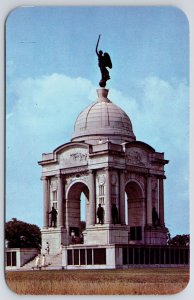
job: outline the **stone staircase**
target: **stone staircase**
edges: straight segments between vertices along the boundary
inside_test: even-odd
[[[42,270],[57,270],[62,269],[62,255],[60,252],[59,254],[51,255],[52,254],[46,255],[46,265],[47,266],[39,268]],[[34,270],[36,271],[37,270],[35,266],[35,262],[37,255],[34,259],[24,265],[20,268],[21,271]]]

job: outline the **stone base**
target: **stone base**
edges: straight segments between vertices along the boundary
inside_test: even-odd
[[[118,260],[120,265],[122,262],[122,251],[119,252],[120,249],[116,249],[115,245],[71,245],[63,247],[62,252],[62,265],[63,269],[115,269]],[[95,262],[97,254],[96,256],[95,252],[99,250],[103,249],[105,253],[105,255],[102,262],[100,258],[98,258],[98,262]],[[84,263],[82,262],[81,264],[81,256],[82,255],[78,254],[80,251],[84,252],[85,256]],[[72,260],[70,264],[68,264],[68,251],[72,252],[71,258],[72,256]],[[90,262],[86,262],[86,258],[88,261],[88,254],[87,256],[88,250],[90,253]],[[75,259],[75,251],[77,252],[77,259]],[[118,255],[118,257],[115,256]],[[83,260],[83,255],[82,258]]]
[[[167,243],[167,228],[165,227],[160,227],[146,226],[145,229],[144,233],[144,237],[145,241],[144,244],[149,245],[166,245]]]
[[[60,253],[61,249],[61,244],[66,245],[68,245],[69,241],[69,238],[67,234],[67,230],[63,228],[49,228],[45,229],[45,228],[41,230],[42,244],[41,253],[44,254],[46,253],[47,255],[47,241],[49,244],[49,254],[55,254]]]
[[[122,225],[118,224],[115,225],[111,224],[96,224],[92,226],[88,226],[83,234],[84,234],[84,244],[87,245],[101,245],[120,244],[124,244],[128,243],[128,233],[126,225]]]
[[[61,251],[62,255],[62,269],[119,269],[123,269],[137,267],[143,267],[147,268],[154,267],[168,267],[189,266],[189,249],[184,247],[175,248],[164,245],[129,245],[125,244],[107,245],[85,245],[74,245],[64,246]],[[179,254],[184,252],[184,256]]]

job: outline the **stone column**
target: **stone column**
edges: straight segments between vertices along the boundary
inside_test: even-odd
[[[47,177],[45,176],[44,175],[41,179],[43,182],[43,226],[44,228],[48,228],[49,226],[49,213],[48,215],[49,209],[49,182]]]
[[[63,227],[64,225],[64,201],[63,184],[63,180],[62,175],[58,175],[56,176],[57,178],[57,185],[58,187],[57,192],[58,190],[57,196],[58,208],[57,223],[57,227]]]
[[[125,218],[125,184],[124,171],[121,170],[120,173],[120,196],[119,194],[120,198],[120,223],[124,225],[125,223],[126,225]]]
[[[110,180],[110,171],[107,167],[105,170],[106,177],[105,188],[105,218],[104,223],[109,224],[113,223],[112,222],[111,213],[111,197]]]
[[[95,223],[96,217],[96,213],[95,196],[95,184],[94,182],[95,178],[94,174],[92,170],[90,170],[89,175],[89,220],[87,221],[88,225],[94,225]]]
[[[147,180],[147,225],[152,225],[152,189],[151,180],[151,176],[148,175]]]
[[[164,192],[163,179],[164,179],[163,177],[159,177],[159,214],[160,224],[163,225],[164,225]]]

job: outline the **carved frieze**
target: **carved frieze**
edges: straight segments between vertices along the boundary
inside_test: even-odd
[[[81,181],[85,183],[87,186],[88,184],[88,175],[85,173],[81,173],[83,174],[79,174],[77,177],[74,173],[74,176],[70,175],[67,175],[66,178],[66,187],[67,187],[74,182],[78,182]]]
[[[77,174],[87,174],[88,170],[87,167],[74,167],[76,168],[63,169],[61,170],[61,174],[65,175],[65,177],[72,176],[72,173],[74,177],[76,173]]]

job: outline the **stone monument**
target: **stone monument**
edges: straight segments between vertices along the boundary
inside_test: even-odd
[[[158,152],[152,147],[142,141],[136,140],[131,121],[127,114],[108,98],[108,88],[97,88],[97,99],[81,112],[75,122],[73,135],[71,141],[58,147],[51,153],[43,154],[39,164],[42,168],[42,173],[44,212],[44,226],[42,230],[42,253],[49,243],[51,255],[59,253],[63,247],[63,266],[80,264],[85,266],[104,264],[105,267],[115,267],[122,264],[122,253],[124,245],[166,245],[166,231],[164,216],[164,184],[165,176],[164,167],[168,162],[164,157],[164,153]],[[81,224],[80,202],[82,192],[85,196],[86,228],[82,231]],[[50,227],[49,213],[53,207],[57,212],[56,227]],[[97,214],[99,204],[103,211],[103,222],[99,222]],[[153,219],[153,207],[158,218]]]

